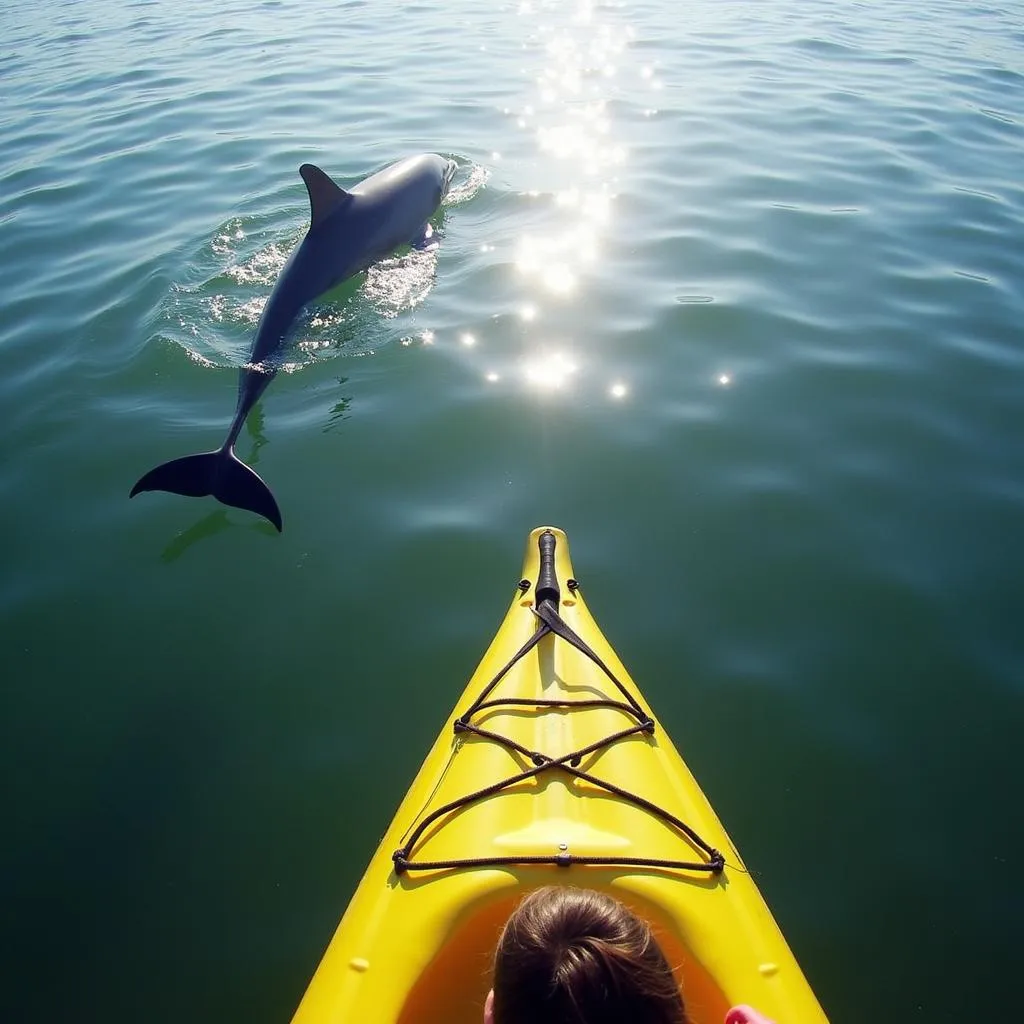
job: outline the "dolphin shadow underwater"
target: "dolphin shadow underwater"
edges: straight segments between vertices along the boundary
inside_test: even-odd
[[[149,471],[134,484],[129,497],[145,491],[160,490],[192,497],[211,495],[225,505],[253,511],[282,531],[282,517],[274,495],[258,474],[235,456],[234,447],[247,416],[278,371],[273,358],[285,345],[288,329],[307,304],[405,244],[423,244],[433,235],[429,221],[446,195],[458,165],[436,154],[420,154],[394,163],[345,191],[314,164],[304,164],[298,169],[309,193],[311,216],[310,229],[283,267],[260,318],[247,364],[240,371],[237,406],[226,439],[219,449],[169,461]]]

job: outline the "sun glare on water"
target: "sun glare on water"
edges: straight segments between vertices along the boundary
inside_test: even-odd
[[[533,358],[524,363],[523,371],[525,378],[530,385],[541,390],[557,390],[565,387],[578,370],[577,364],[561,352]]]
[[[621,403],[631,394],[629,385],[609,371],[601,383],[599,360],[582,339],[588,303],[600,289],[613,244],[617,196],[631,158],[619,118],[625,89],[641,89],[645,95],[656,79],[656,62],[642,62],[629,52],[634,36],[619,10],[583,0],[556,9],[536,0],[523,0],[518,6],[525,54],[523,91],[500,108],[514,139],[491,157],[491,170],[502,177],[521,200],[524,214],[512,238],[497,235],[481,239],[473,248],[490,268],[513,266],[508,281],[519,293],[491,316],[501,324],[496,330],[486,321],[466,322],[445,338],[446,349],[473,366],[478,379],[490,385],[521,386],[538,393],[554,393],[591,386],[609,403]],[[505,353],[494,351],[499,340],[507,346]],[[550,348],[552,332],[560,339]]]

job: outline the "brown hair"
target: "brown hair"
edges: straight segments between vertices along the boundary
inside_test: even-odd
[[[494,968],[494,1024],[687,1024],[680,988],[648,925],[612,897],[595,891],[551,886],[534,891],[524,898],[507,922],[497,945]]]

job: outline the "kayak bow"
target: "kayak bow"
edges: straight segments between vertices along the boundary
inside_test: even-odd
[[[693,1024],[720,1024],[730,1006],[747,1002],[781,1024],[826,1024],[826,1018],[749,873],[702,791],[589,613],[575,580],[563,531],[541,527],[530,534],[521,582],[503,623],[412,784],[363,877],[294,1017],[293,1024],[372,1022],[480,1024],[494,947],[501,927],[523,893],[546,884],[564,884],[607,891],[650,922],[670,963],[677,969]]]

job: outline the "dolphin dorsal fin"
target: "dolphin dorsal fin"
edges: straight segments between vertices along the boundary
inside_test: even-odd
[[[315,227],[333,213],[343,201],[349,198],[349,194],[339,186],[321,169],[315,165],[307,163],[299,167],[299,172],[306,186],[309,195],[311,212],[311,227]]]

